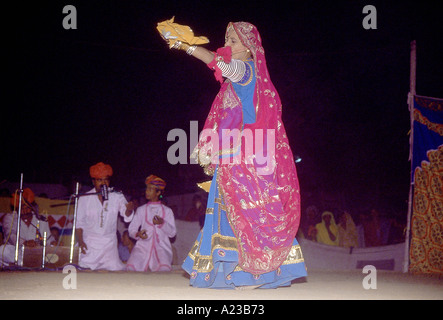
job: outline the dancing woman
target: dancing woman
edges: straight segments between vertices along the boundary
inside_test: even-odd
[[[190,275],[191,286],[210,288],[227,288],[248,287],[273,288],[290,285],[293,280],[307,275],[302,253],[295,237],[300,221],[300,202],[299,185],[294,160],[281,118],[282,104],[269,76],[264,51],[259,33],[255,26],[246,22],[235,22],[228,25],[225,37],[225,47],[212,52],[202,47],[179,41],[169,42],[172,48],[181,50],[205,63],[215,72],[215,78],[221,82],[221,88],[213,103],[194,154],[206,173],[213,176],[210,187],[204,225],[182,266]]]

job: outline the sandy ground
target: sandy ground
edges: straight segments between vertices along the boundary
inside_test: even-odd
[[[0,299],[5,300],[23,299],[28,300],[40,299],[47,300],[51,299],[68,300],[74,299],[127,300],[183,300],[197,302],[201,300],[215,300],[219,301],[242,300],[311,300],[322,299],[335,300],[348,299],[355,300],[378,299],[434,299],[443,300],[443,277],[431,276],[416,276],[405,273],[380,270],[376,272],[376,289],[364,289],[364,283],[368,283],[367,278],[372,273],[364,273],[360,270],[340,271],[313,270],[308,268],[308,277],[300,280],[288,287],[275,289],[233,290],[221,290],[194,288],[189,285],[189,278],[179,265],[175,265],[172,272],[162,273],[109,272],[105,271],[78,271],[74,269],[74,273],[58,271],[0,271]],[[176,257],[174,261],[183,261],[193,243],[200,229],[198,223],[186,222],[177,220],[177,240],[174,244]],[[65,289],[66,285],[71,285],[76,282],[76,289]]]
[[[376,283],[376,289],[365,289],[363,285],[367,274],[357,271],[330,271],[314,270],[308,271],[308,277],[289,287],[268,290],[264,289],[244,290],[219,290],[195,288],[189,286],[189,280],[185,272],[181,270],[179,266],[175,266],[174,271],[167,273],[143,273],[84,271],[75,271],[71,273],[64,273],[60,271],[0,271],[0,300],[26,299],[99,299],[196,300],[276,300],[349,299],[353,300],[368,299],[411,299],[415,300],[428,299],[443,300],[443,278],[434,276],[416,276],[408,274],[388,271],[377,271],[376,276],[376,282],[371,282],[372,285]],[[76,289],[65,289],[63,286],[76,284]]]

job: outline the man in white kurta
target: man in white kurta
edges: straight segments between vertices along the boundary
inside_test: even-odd
[[[22,213],[21,217],[20,234],[20,240],[19,244],[21,249],[23,245],[26,247],[35,247],[41,244],[39,239],[44,236],[44,232],[46,232],[47,242],[51,241],[52,238],[49,227],[48,222],[43,221],[38,219],[36,216]],[[8,242],[1,246],[0,247],[0,260],[5,264],[15,263],[15,257],[17,225],[17,213],[9,213],[4,218],[4,226],[8,226],[7,230],[4,231],[5,237],[9,237]],[[19,252],[18,263],[21,264],[23,258],[22,254],[23,252],[20,248]]]
[[[100,191],[104,184],[109,185],[109,178],[112,174],[112,170],[111,166],[100,163],[90,168],[90,172],[93,179],[94,188],[88,192],[93,195],[84,196],[80,197],[78,202],[77,223],[77,238],[81,252],[79,260],[80,267],[95,270],[99,270],[103,269],[111,271],[115,271],[124,270],[125,266],[119,258],[117,236],[117,221],[119,213],[127,223],[131,221],[133,217],[133,204],[127,202],[123,194],[115,192],[109,193],[107,200],[103,198],[102,194],[93,194]]]
[[[48,243],[53,240],[50,230],[48,222],[38,219],[35,215],[27,213],[22,212],[21,216],[20,235],[20,245],[31,246],[31,247],[40,245],[41,239],[43,239],[44,234],[46,231],[46,238]],[[8,213],[4,218],[4,226],[9,228],[4,231],[5,237],[9,236],[8,243],[15,246],[16,242],[17,230],[17,213]]]
[[[52,239],[48,222],[37,219],[36,212],[38,216],[38,205],[34,202],[35,196],[31,189],[27,188],[24,191],[23,196],[20,229],[20,237],[19,246],[34,247],[41,245],[41,240],[45,233],[49,244]],[[9,240],[4,245],[0,246],[0,261],[4,264],[15,263],[15,254],[17,234],[17,219],[18,215],[17,211],[4,215],[3,224],[4,234],[5,240]],[[10,204],[14,206],[14,198],[16,203],[15,207],[17,210],[18,204],[18,196],[15,200],[14,194]],[[19,265],[22,261],[22,255],[23,251],[19,249]]]
[[[127,262],[126,270],[131,271],[138,271],[145,272],[149,270],[154,272],[161,271],[171,271],[172,267],[173,252],[170,239],[176,235],[176,229],[174,217],[172,210],[160,202],[158,198],[164,188],[165,184],[164,180],[152,175],[146,179],[147,188],[146,197],[150,202],[138,208],[133,220],[128,228],[129,235],[137,241]]]

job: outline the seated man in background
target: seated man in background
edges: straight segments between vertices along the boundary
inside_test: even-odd
[[[38,211],[38,206],[35,201],[35,193],[29,188],[25,188],[22,193],[22,197],[20,233],[20,238],[19,245],[27,247],[36,247],[42,244],[44,234],[46,233],[48,243],[50,243],[53,239],[50,231],[48,222],[43,220]],[[12,195],[11,202],[11,213],[6,214],[3,220],[3,227],[5,244],[0,247],[0,260],[4,264],[10,264],[15,262],[15,250],[17,239],[17,222],[19,202],[18,192]],[[20,256],[19,261],[22,259],[20,250],[19,252]]]

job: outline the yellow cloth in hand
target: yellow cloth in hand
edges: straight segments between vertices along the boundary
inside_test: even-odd
[[[198,37],[194,36],[192,29],[188,26],[181,25],[173,22],[175,17],[173,17],[169,20],[166,20],[157,24],[157,29],[160,34],[165,40],[169,40],[169,46],[171,49],[176,41],[181,41],[190,45],[198,45],[205,44],[209,42],[209,38],[202,36]]]

